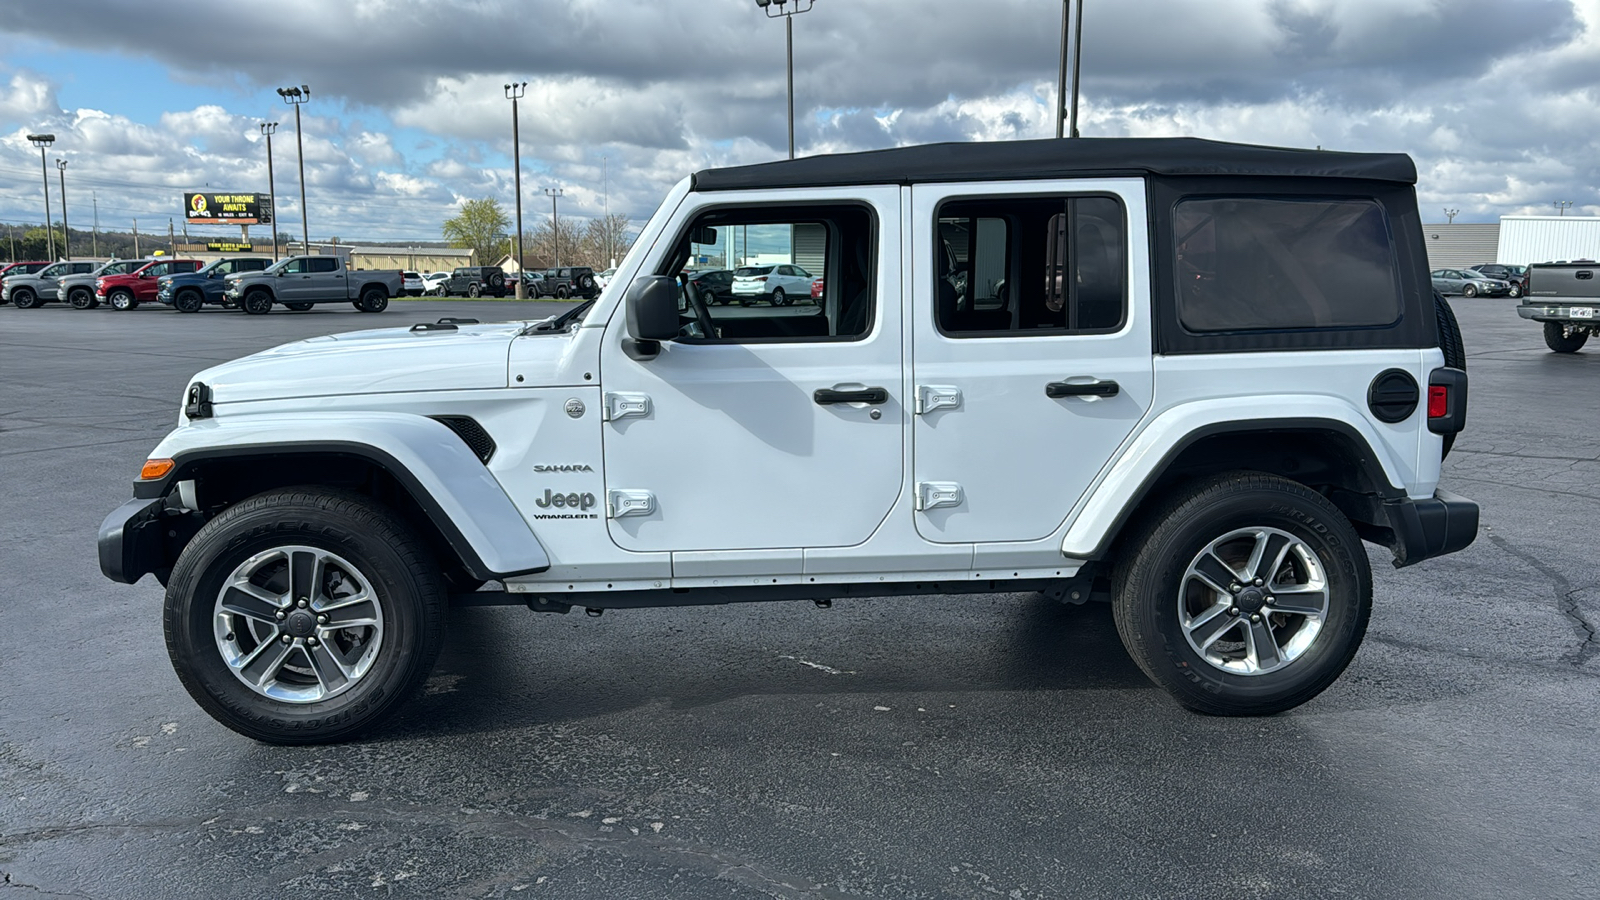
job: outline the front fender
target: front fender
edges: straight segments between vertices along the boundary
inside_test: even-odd
[[[163,497],[171,486],[205,460],[257,456],[276,457],[330,453],[363,458],[385,470],[404,486],[434,523],[474,577],[487,580],[543,571],[551,565],[546,551],[497,480],[454,432],[431,418],[403,413],[332,412],[237,415],[196,421],[169,434],[151,453],[151,458],[170,458],[177,462],[171,474],[159,481],[136,482],[136,497]],[[315,483],[315,472],[307,472],[306,483]]]
[[[1371,454],[1374,480],[1380,475],[1392,492],[1404,497],[1402,467],[1360,411],[1346,400],[1324,395],[1260,395],[1185,403],[1166,410],[1150,420],[1088,494],[1063,539],[1062,554],[1069,557],[1094,558],[1148,488],[1160,476],[1168,463],[1195,440],[1226,431],[1338,431],[1363,444]]]

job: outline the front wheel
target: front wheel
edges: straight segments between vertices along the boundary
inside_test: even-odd
[[[138,303],[131,291],[123,290],[115,290],[108,297],[108,302],[112,309],[118,311],[128,311],[137,308]]]
[[[250,315],[265,315],[271,312],[273,301],[271,296],[266,290],[258,290],[246,295],[243,299],[242,305],[245,312]]]
[[[1544,339],[1547,345],[1552,351],[1559,353],[1574,353],[1583,347],[1588,338],[1588,332],[1574,331],[1569,334],[1566,327],[1558,322],[1543,322]]]
[[[196,313],[200,311],[203,305],[203,295],[197,291],[184,291],[175,296],[173,305],[179,313]]]
[[[383,721],[419,686],[433,666],[443,641],[446,595],[431,554],[400,517],[360,495],[316,489],[285,489],[259,495],[225,510],[205,525],[181,554],[169,581],[164,608],[164,628],[169,656],[184,687],[206,712],[232,730],[260,741],[281,744],[325,743],[349,739]]]
[[[1476,297],[1478,293],[1478,290],[1476,286],[1472,284],[1465,284],[1462,289],[1462,297],[1470,299]]]
[[[1370,615],[1372,582],[1367,556],[1350,522],[1320,494],[1298,483],[1274,475],[1238,472],[1199,481],[1144,519],[1116,573],[1113,588],[1114,618],[1126,648],[1141,669],[1188,709],[1213,715],[1267,715],[1296,707],[1320,693],[1342,673],[1360,645]]]
[[[37,295],[31,291],[26,289],[16,289],[12,295],[12,301],[15,306],[20,309],[30,309],[43,304],[37,303]]]

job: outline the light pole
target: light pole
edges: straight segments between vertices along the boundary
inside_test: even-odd
[[[810,11],[815,0],[755,0],[757,6],[763,10],[769,18],[784,17],[786,26],[787,64],[788,157],[791,161],[795,157],[794,114],[793,37],[793,16]]]
[[[56,256],[48,193],[48,169],[45,156],[45,149],[55,141],[55,136],[51,134],[31,134],[26,137],[35,146],[39,148],[41,155],[41,171],[44,189],[45,207],[46,214],[45,223],[50,259],[54,262]]]
[[[55,162],[59,172],[60,181],[61,203],[63,211],[63,256],[67,261],[71,261],[70,246],[70,230],[68,220],[64,175],[69,161],[58,158]]]
[[[563,196],[564,192],[561,188],[545,188],[544,193],[552,199],[552,233],[554,266],[559,268],[559,223],[557,215],[557,202],[559,197]]]
[[[1460,213],[1459,209],[1454,209],[1446,208],[1442,210],[1447,217],[1447,224],[1453,224],[1453,219]]]
[[[301,104],[309,100],[310,90],[308,84],[297,87],[279,88],[277,92],[284,102],[293,106],[295,110],[297,146],[298,154],[303,236],[302,255],[309,255],[308,212],[306,202],[305,182],[303,158],[303,141],[301,123]],[[274,219],[277,212],[274,208]]]
[[[1573,205],[1573,201],[1567,200],[1554,201],[1554,205],[1558,208],[1560,216],[1564,216],[1565,210]]]
[[[1072,0],[1063,0],[1062,24],[1056,117],[1056,137],[1079,137],[1077,117],[1081,63],[1081,48],[1083,0],[1078,0],[1074,16]],[[1069,45],[1071,62],[1069,83]],[[1070,122],[1066,120],[1070,107]]]
[[[604,222],[603,236],[606,259],[605,265],[608,269],[614,265],[612,258],[611,227],[611,221],[609,217],[608,190],[608,157],[602,156],[602,163],[603,167],[602,194],[603,224]]]
[[[505,97],[511,100],[513,112],[514,165],[516,198],[516,299],[521,300],[526,298],[523,268],[524,264],[522,206],[522,198],[520,182],[520,146],[518,101],[525,95],[526,82],[504,84]]]
[[[273,164],[272,143],[272,136],[280,123],[274,122],[259,123],[260,132],[266,139],[269,173],[269,196],[272,209],[272,217],[271,221],[274,261],[278,261],[278,239],[276,225],[275,181]]]

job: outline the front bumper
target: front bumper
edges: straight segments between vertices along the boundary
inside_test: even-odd
[[[1384,507],[1394,538],[1392,549],[1396,567],[1408,566],[1427,559],[1455,552],[1465,548],[1475,540],[1479,524],[1479,506],[1474,501],[1438,488],[1432,498],[1417,500],[1406,498],[1384,502]]]
[[[102,522],[98,537],[98,553],[101,570],[106,577],[116,582],[132,584],[154,569],[151,563],[164,559],[164,536],[162,517],[166,502],[164,498],[133,498],[114,511]],[[166,572],[158,572],[158,577],[164,580]]]
[[[1539,321],[1579,322],[1600,325],[1600,300],[1593,303],[1576,303],[1546,302],[1524,303],[1517,307],[1518,314],[1521,318]],[[1573,310],[1578,310],[1577,315],[1573,314]]]

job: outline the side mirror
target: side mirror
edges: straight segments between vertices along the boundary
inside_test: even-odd
[[[667,276],[644,276],[636,279],[629,287],[626,297],[626,321],[629,337],[624,344],[624,350],[632,359],[641,360],[652,358],[660,352],[660,341],[671,340],[678,335],[680,328],[677,304],[677,290],[674,280]]]

